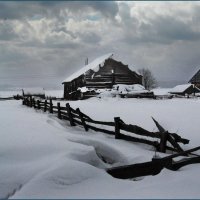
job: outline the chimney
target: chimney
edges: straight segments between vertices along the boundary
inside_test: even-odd
[[[85,61],[85,65],[88,65],[88,57],[86,57]]]

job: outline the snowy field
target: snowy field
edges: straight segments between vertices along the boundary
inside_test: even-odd
[[[21,101],[9,100],[11,101],[0,101],[0,135],[1,139],[0,152],[0,198],[113,198],[200,198],[200,164],[188,165],[175,172],[165,169],[158,175],[145,177],[133,180],[125,180],[115,179],[105,172],[105,169],[114,166],[150,161],[154,154],[152,147],[125,141],[116,140],[112,137],[105,134],[92,131],[85,132],[81,127],[70,127],[68,122],[59,120],[54,115],[35,110],[21,105]],[[138,125],[148,130],[157,131],[156,127],[151,118],[152,116],[165,128],[172,132],[176,132],[183,137],[190,139],[190,145],[181,146],[185,149],[195,147],[200,145],[200,128],[199,123],[200,103],[200,99],[170,99],[164,100],[107,98],[101,99],[94,98],[82,101],[72,101],[68,103],[74,108],[79,107],[82,111],[94,119],[108,121],[113,121],[113,117],[119,116],[124,122]],[[100,157],[103,156],[110,160],[110,164],[104,162]],[[67,102],[61,102],[64,106]]]

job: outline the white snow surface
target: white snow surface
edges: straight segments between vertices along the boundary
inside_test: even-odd
[[[126,180],[116,179],[107,174],[104,170],[108,167],[150,161],[154,154],[154,150],[150,146],[113,139],[115,137],[92,131],[85,132],[80,126],[70,127],[69,122],[60,120],[54,115],[40,111],[21,105],[21,101],[0,101],[0,135],[1,139],[0,152],[0,198],[41,198],[119,198],[200,198],[200,192],[199,188],[200,180],[200,164],[188,165],[175,172],[164,169],[159,175],[153,176],[149,176],[134,180]],[[165,100],[108,98],[102,99],[92,98],[84,101],[69,101],[70,105],[74,108],[78,107],[85,113],[96,120],[113,121],[113,117],[119,116],[127,123],[135,124],[152,131],[157,131],[156,127],[151,118],[152,115],[166,130],[177,132],[182,136],[190,139],[190,144],[182,147],[186,149],[200,145],[200,128],[199,123],[200,103],[200,99],[169,99]],[[99,155],[106,157],[110,164],[104,162]],[[66,101],[60,103],[65,106]]]
[[[172,89],[170,88],[157,88],[150,90],[155,94],[153,95],[160,96],[165,96],[172,95],[168,92]]]
[[[105,61],[107,59],[113,56],[113,55],[114,54],[111,53],[107,54],[97,58],[93,61],[87,65],[83,66],[81,69],[74,73],[63,81],[63,83],[65,82],[69,82],[83,74],[84,74],[89,70],[91,69],[92,70],[96,72],[99,70],[99,65],[102,65]]]

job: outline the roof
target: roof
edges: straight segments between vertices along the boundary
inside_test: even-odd
[[[111,53],[104,55],[94,60],[94,61],[83,67],[81,69],[74,73],[63,81],[63,83],[66,82],[70,82],[74,79],[77,78],[83,74],[85,74],[88,70],[92,70],[96,72],[99,70],[99,65],[103,64],[107,59],[112,57],[114,55]]]
[[[35,88],[24,88],[22,89],[25,96],[26,95],[44,95],[45,93],[44,89],[42,88],[37,87]]]
[[[182,93],[183,92],[190,87],[194,85],[191,84],[181,84],[183,85],[178,85],[173,88],[168,92],[172,93]]]
[[[195,82],[193,83],[200,82],[200,70],[198,70],[196,74],[191,78],[189,82]]]

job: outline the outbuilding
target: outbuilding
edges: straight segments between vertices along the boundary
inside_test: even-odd
[[[189,84],[191,83],[187,84],[178,85],[173,88],[169,91],[169,93],[179,95],[184,96],[188,95],[186,96],[193,94],[195,95],[195,93],[199,93],[200,91],[199,87],[198,89],[194,84]]]

